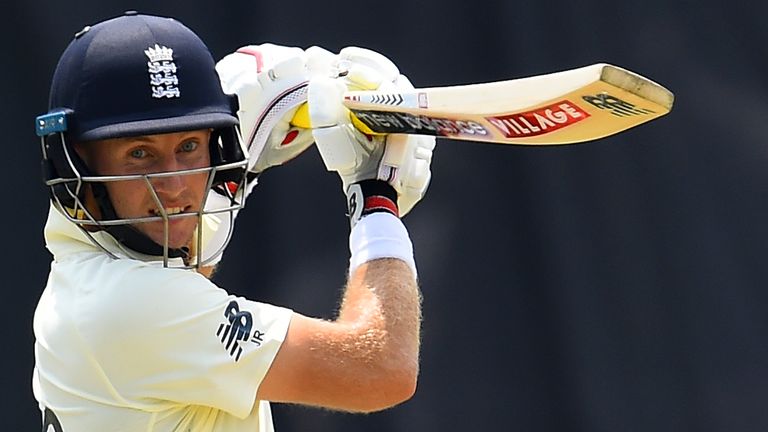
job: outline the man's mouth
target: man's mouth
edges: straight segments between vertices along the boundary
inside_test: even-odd
[[[181,213],[189,209],[189,206],[185,207],[173,206],[175,207],[166,207],[164,212],[168,215],[172,215]],[[149,213],[153,216],[161,216],[164,214],[158,209],[151,209]]]

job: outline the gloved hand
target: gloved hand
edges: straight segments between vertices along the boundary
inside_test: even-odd
[[[342,180],[342,186],[350,201],[350,214],[353,224],[360,215],[355,214],[364,204],[361,199],[367,199],[371,193],[378,195],[386,194],[378,185],[372,193],[363,190],[360,198],[360,185],[364,189],[370,189],[368,180],[379,180],[390,184],[396,193],[395,199],[401,216],[406,215],[424,195],[431,177],[430,165],[435,142],[435,137],[401,135],[367,136],[352,126],[350,112],[342,105],[342,94],[348,90],[377,90],[395,93],[399,90],[414,88],[410,82],[389,59],[373,51],[356,47],[348,47],[341,50],[333,67],[341,72],[336,80],[323,75],[313,75],[309,83],[308,101],[310,121],[313,127],[313,136],[327,169],[338,172]]]
[[[307,84],[310,73],[325,74],[330,72],[321,69],[327,67],[333,54],[319,47],[312,47],[307,50],[270,44],[244,46],[219,61],[216,66],[225,93],[238,95],[239,104],[238,114],[243,141],[249,152],[249,171],[258,174],[270,167],[280,165],[292,159],[308,148],[314,141],[310,130],[292,126],[290,122],[299,106],[307,101]]]
[[[319,47],[312,47],[306,50],[270,44],[244,46],[219,61],[216,66],[225,93],[238,95],[239,104],[238,114],[242,139],[249,155],[248,169],[252,173],[258,175],[268,168],[283,164],[306,150],[314,141],[310,130],[292,126],[290,122],[299,106],[307,101],[307,84],[310,74],[327,75],[334,73],[329,69],[335,55]],[[237,211],[204,215],[202,247],[200,257],[206,266],[215,266],[221,259],[224,250],[231,236]],[[205,208],[209,211],[226,208],[232,205],[230,198],[216,191],[209,191]],[[244,201],[257,183],[254,177],[242,190],[232,191],[237,201]]]

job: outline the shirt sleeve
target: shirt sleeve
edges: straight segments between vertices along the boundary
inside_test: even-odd
[[[291,310],[230,295],[199,274],[189,271],[137,266],[114,278],[118,282],[99,289],[101,293],[83,302],[80,308],[82,326],[80,330],[118,398],[141,409],[165,403],[170,405],[187,404],[208,406],[223,410],[241,418],[248,416],[254,404],[258,387],[269,369],[285,337],[292,314]]]

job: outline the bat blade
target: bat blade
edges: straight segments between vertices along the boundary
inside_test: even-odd
[[[385,134],[397,133],[431,135],[454,139],[497,143],[531,145],[547,145],[570,144],[595,140],[615,134],[665,115],[672,109],[674,96],[668,89],[638,74],[616,66],[602,63],[550,74],[497,82],[456,86],[426,88],[398,93],[385,93],[377,91],[354,91],[345,93],[343,103],[352,113],[355,126],[366,133]]]

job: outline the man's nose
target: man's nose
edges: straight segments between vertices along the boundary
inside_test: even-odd
[[[168,157],[163,159],[162,163],[157,167],[159,168],[158,172],[162,172],[167,174],[152,176],[151,182],[156,192],[167,197],[172,197],[181,193],[184,189],[185,184],[184,179],[185,175],[178,175],[168,174],[174,172],[186,169],[175,157]]]

